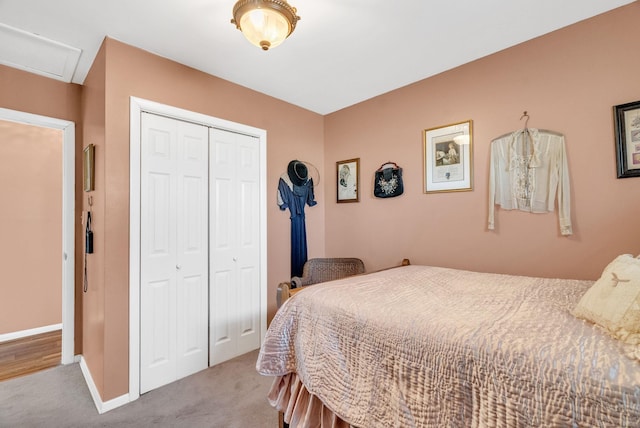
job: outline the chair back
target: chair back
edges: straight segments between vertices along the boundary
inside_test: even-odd
[[[290,283],[283,282],[278,285],[276,299],[278,308],[294,293],[304,286],[330,281],[364,273],[365,269],[363,261],[358,258],[314,258],[308,260],[303,267],[303,273],[302,277],[292,277]]]
[[[360,258],[314,258],[307,261],[303,268],[302,285],[308,285],[335,280],[354,275],[361,274],[365,272],[364,264]]]

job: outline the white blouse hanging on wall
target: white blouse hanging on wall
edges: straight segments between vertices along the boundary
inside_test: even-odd
[[[498,138],[492,141],[490,167],[488,229],[495,230],[495,205],[499,205],[502,209],[511,210],[515,209],[535,213],[554,212],[557,197],[560,231],[562,235],[572,235],[572,226],[570,212],[570,183],[564,136],[555,132],[530,128],[525,128]]]

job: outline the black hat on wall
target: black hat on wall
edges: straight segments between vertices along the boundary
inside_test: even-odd
[[[306,166],[303,162],[297,160],[293,160],[288,163],[287,172],[289,177],[292,183],[298,186],[304,185],[309,179],[308,174],[308,170]]]

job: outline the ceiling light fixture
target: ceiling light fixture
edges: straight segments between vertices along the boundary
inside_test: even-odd
[[[233,9],[233,18],[230,22],[235,25],[253,45],[257,46],[265,50],[278,46],[294,31],[296,24],[300,17],[296,15],[297,11],[296,8],[289,5],[286,0],[238,0]]]

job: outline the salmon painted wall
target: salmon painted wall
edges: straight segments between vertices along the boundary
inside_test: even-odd
[[[76,153],[82,150],[82,125],[80,107],[81,86],[62,82],[0,65],[0,107],[74,122],[76,131]],[[76,224],[75,255],[76,300],[75,323],[75,353],[80,354],[82,350],[82,302],[81,297],[82,275],[82,257],[80,226],[80,220],[77,216]],[[81,194],[81,181],[76,179],[76,212],[80,212]],[[77,156],[76,163],[76,176],[81,176],[82,167],[81,158]]]
[[[84,147],[94,144],[95,179],[93,192],[82,192],[82,237],[84,233],[88,210],[92,215],[92,229],[94,233],[94,253],[86,255],[87,280],[86,289],[80,292],[83,299],[83,356],[98,391],[102,391],[111,378],[105,373],[106,350],[110,345],[105,342],[107,296],[105,284],[105,251],[106,243],[109,238],[105,233],[106,188],[105,165],[108,148],[105,141],[106,48],[102,45],[83,84],[82,98],[84,141]],[[82,158],[83,151],[79,150],[78,157]],[[123,329],[123,334],[128,337],[128,332]],[[79,182],[83,175],[78,175]],[[121,318],[127,318],[124,313]],[[91,197],[91,206],[88,202]],[[84,250],[84,241],[81,246]]]
[[[62,152],[63,140],[62,131],[53,129],[6,121],[0,121],[0,226],[0,259],[2,263],[3,278],[0,284],[0,334],[14,332],[62,323],[62,267],[61,263],[62,241]]]
[[[154,55],[111,39],[105,39],[98,62],[94,64],[85,88],[84,105],[97,110],[104,96],[104,140],[100,141],[100,114],[96,115],[95,137],[93,124],[86,123],[85,142],[96,144],[96,188],[93,209],[99,213],[94,219],[95,240],[104,242],[94,255],[95,265],[103,264],[103,268],[92,272],[89,278],[91,289],[95,288],[95,296],[85,298],[85,357],[101,374],[99,389],[103,400],[112,399],[128,392],[129,232],[129,98],[133,96],[267,130],[267,178],[268,200],[267,218],[268,298],[268,320],[276,311],[275,297],[277,284],[290,277],[289,215],[276,206],[277,181],[291,159],[304,159],[320,167],[324,164],[324,120],[322,116]],[[324,255],[324,192],[321,186],[316,192],[317,206],[307,209],[309,257]]]
[[[408,256],[414,264],[426,264],[474,270],[551,277],[596,279],[609,261],[621,253],[640,254],[640,197],[640,178],[616,179],[616,170],[612,106],[640,100],[640,57],[635,54],[640,33],[640,3],[635,3],[582,22],[327,116],[325,124],[325,176],[326,214],[326,248],[328,256],[357,256],[363,259],[368,270],[387,267]],[[572,190],[571,214],[574,234],[569,237],[560,236],[557,213],[539,214],[500,210],[496,212],[496,231],[487,231],[489,153],[491,140],[525,125],[519,119],[525,110],[530,114],[529,127],[555,130],[565,135]],[[473,119],[473,192],[423,194],[423,130]],[[361,203],[336,204],[335,161],[356,157],[361,159]],[[405,194],[393,199],[375,199],[373,195],[373,171],[390,159],[404,168]]]

